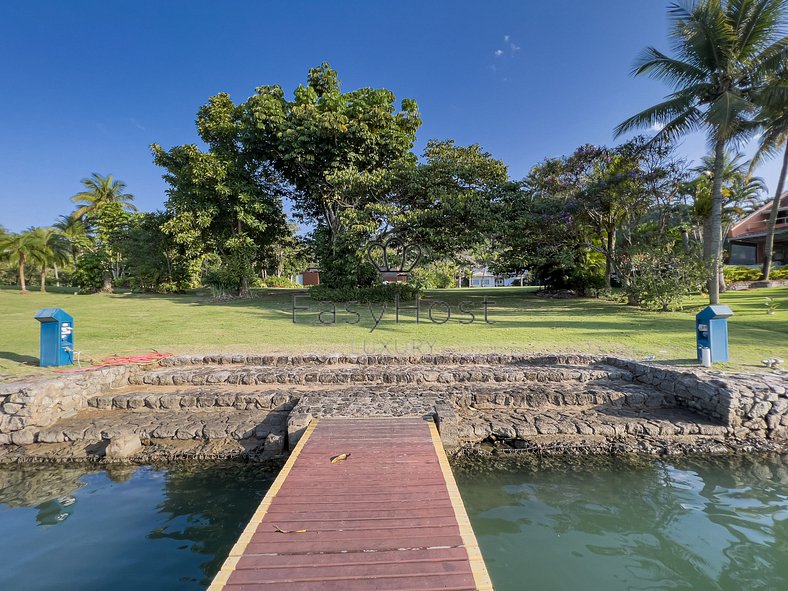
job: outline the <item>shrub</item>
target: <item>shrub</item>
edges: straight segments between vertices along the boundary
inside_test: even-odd
[[[264,280],[260,282],[260,287],[277,288],[297,288],[302,286],[294,282],[287,277],[281,276],[271,275]]]
[[[90,293],[94,291],[98,291],[103,286],[103,275],[107,266],[107,260],[103,252],[89,252],[82,253],[77,262],[77,266],[73,276],[73,281],[80,288],[83,293]]]
[[[700,292],[706,280],[707,275],[705,267],[701,260],[690,255],[678,254],[672,250],[671,245],[637,254],[632,257],[633,272],[626,291],[634,297],[642,307],[649,309],[659,309],[666,311],[681,307],[683,299],[691,294]]]
[[[739,265],[735,266],[728,265],[723,268],[723,273],[726,283],[730,283],[740,281],[755,281],[761,279],[762,275],[761,269],[759,268],[743,266]]]
[[[377,285],[370,287],[342,287],[332,288],[322,284],[314,286],[309,288],[309,293],[312,299],[323,301],[343,302],[356,301],[364,303],[369,302],[373,303],[394,302],[397,295],[401,301],[413,300],[419,297],[421,291],[418,287],[405,283],[390,283]]]
[[[422,289],[442,289],[456,287],[456,277],[459,272],[458,266],[451,262],[444,262],[436,261],[422,267],[415,268],[411,274],[411,283]]]
[[[783,267],[772,269],[770,272],[770,280],[784,280],[788,279],[788,266],[783,266]]]

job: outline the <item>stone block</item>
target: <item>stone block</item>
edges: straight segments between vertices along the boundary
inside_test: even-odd
[[[126,459],[133,456],[141,451],[142,445],[138,434],[128,433],[120,434],[111,438],[109,444],[107,445],[105,454],[108,459]]]
[[[287,424],[287,435],[288,447],[291,452],[294,449],[300,439],[303,435],[306,429],[313,419],[312,414],[300,413],[294,413],[289,416]]]
[[[31,444],[35,442],[37,433],[35,429],[29,428],[20,431],[16,431],[11,434],[11,443],[18,445],[27,445]]]

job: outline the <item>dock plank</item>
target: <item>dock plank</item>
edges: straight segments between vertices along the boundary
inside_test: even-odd
[[[434,424],[418,418],[377,418],[373,419],[323,419],[312,422],[210,586],[209,591],[256,591],[275,588],[280,591],[492,591],[492,586]],[[330,458],[343,453],[350,454],[346,460],[332,465]]]

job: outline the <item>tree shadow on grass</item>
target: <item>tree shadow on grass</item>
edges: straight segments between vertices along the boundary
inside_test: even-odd
[[[12,352],[0,351],[0,359],[5,359],[19,364],[38,367],[39,363],[39,358],[34,357],[25,355],[21,355]]]

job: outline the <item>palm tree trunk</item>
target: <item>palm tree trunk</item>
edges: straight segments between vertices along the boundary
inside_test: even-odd
[[[607,230],[607,245],[605,255],[605,287],[609,290],[612,286],[612,264],[615,246],[615,231]]]
[[[57,287],[60,287],[59,278],[58,268],[57,263],[53,263],[54,275],[56,282]]]
[[[722,176],[724,160],[725,141],[718,138],[715,143],[715,157],[713,173],[712,206],[709,227],[709,258],[707,262],[710,266],[709,295],[710,306],[719,304],[720,283],[719,278],[720,273],[722,237],[721,233],[722,219]]]
[[[788,141],[786,144],[781,171],[769,218],[766,238],[764,246],[763,279],[768,281],[771,270],[773,255],[774,236],[781,198],[783,192],[788,171]]]
[[[42,293],[46,293],[46,277],[47,269],[46,267],[42,267],[40,278],[40,292]]]
[[[19,259],[18,272],[20,287],[21,292],[26,292],[25,269],[24,269],[26,258],[24,255],[20,255]]]

